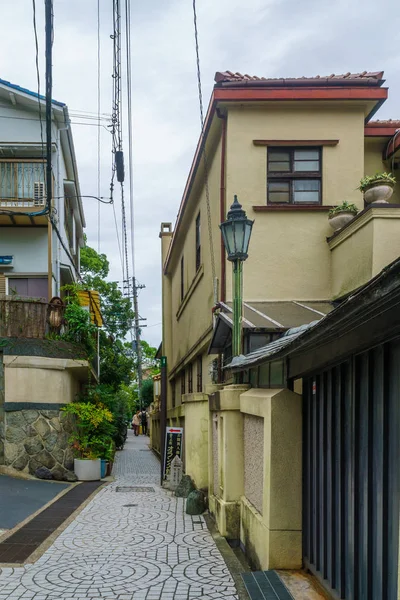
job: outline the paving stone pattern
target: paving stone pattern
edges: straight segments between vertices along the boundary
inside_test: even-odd
[[[17,568],[0,567],[0,600],[97,600],[101,599],[126,600],[215,600],[219,599],[238,600],[233,580],[201,516],[192,517],[185,514],[185,500],[174,496],[159,487],[159,462],[151,452],[141,452],[147,447],[148,437],[133,438],[130,431],[130,437],[125,450],[120,453],[114,469],[116,481],[101,490],[36,563]],[[156,492],[115,492],[118,486],[152,486]]]

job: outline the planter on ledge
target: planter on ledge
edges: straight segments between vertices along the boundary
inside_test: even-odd
[[[355,215],[354,213],[343,211],[344,212],[339,212],[332,216],[330,216],[328,220],[329,224],[335,232],[343,227],[349,222],[354,219]]]
[[[79,481],[96,481],[101,479],[101,459],[95,459],[92,460],[88,459],[80,459],[74,458],[74,471]]]
[[[358,189],[363,193],[365,202],[368,204],[375,203],[387,203],[393,193],[393,189],[395,185],[396,181],[395,177],[390,173],[383,172],[385,173],[377,173],[371,176],[365,176],[361,179],[360,184]]]
[[[354,219],[358,212],[358,208],[353,204],[352,204],[347,201],[345,201],[341,204],[334,207],[329,211],[329,215],[328,220],[329,224],[335,232],[339,230],[352,220]]]
[[[393,193],[393,185],[377,183],[378,184],[372,186],[364,192],[364,199],[367,204],[376,203],[388,203],[388,201],[391,197]]]

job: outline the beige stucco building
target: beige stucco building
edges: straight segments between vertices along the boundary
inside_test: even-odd
[[[167,357],[168,383],[166,394],[168,423],[185,427],[185,469],[199,487],[209,489],[210,509],[223,536],[239,540],[255,565],[264,568],[299,568],[302,564],[302,391],[301,378],[288,390],[284,360],[279,360],[242,374],[242,385],[234,386],[224,366],[231,358],[232,276],[230,263],[226,259],[219,228],[236,193],[249,218],[254,220],[248,258],[244,267],[244,353],[250,352],[274,340],[289,329],[321,319],[333,309],[334,304],[371,279],[399,255],[400,184],[395,190],[389,204],[366,206],[358,188],[361,177],[380,171],[397,172],[400,121],[373,121],[373,117],[388,95],[381,72],[298,79],[266,79],[227,72],[217,73],[204,127],[186,184],[175,228],[170,223],[161,224],[163,327],[162,354]],[[346,201],[356,204],[360,212],[351,223],[333,236],[328,220],[329,209]]]

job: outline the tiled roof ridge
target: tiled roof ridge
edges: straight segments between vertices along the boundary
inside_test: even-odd
[[[370,126],[375,127],[379,127],[387,125],[396,127],[400,127],[400,119],[381,119],[383,120],[376,119],[378,120],[373,120],[368,122],[367,126],[370,127]]]
[[[381,84],[383,79],[384,71],[371,72],[365,71],[358,73],[333,74],[326,76],[319,75],[311,77],[304,76],[300,77],[268,78],[236,72],[228,71],[216,71],[214,81],[218,84],[262,82],[271,85],[299,84],[307,82],[330,85],[328,84],[345,81]]]

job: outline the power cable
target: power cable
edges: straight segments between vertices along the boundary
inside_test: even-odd
[[[100,0],[97,0],[97,114],[98,120],[97,143],[97,194],[100,198],[101,188],[101,162],[100,158],[101,146],[100,113],[101,109],[101,90],[100,86],[101,78],[101,57],[100,34]],[[101,223],[101,205],[99,202],[98,207],[97,219],[98,235],[98,253],[100,253]]]
[[[117,239],[121,263],[122,273],[122,278],[124,278],[124,266],[123,255],[121,247],[120,239],[119,235],[118,226],[115,208],[115,204],[113,202],[113,212]]]
[[[33,16],[33,23],[35,43],[35,58],[37,81],[38,98],[39,116],[40,127],[41,141],[41,151],[43,162],[43,177],[46,191],[45,163],[43,133],[42,109],[41,105],[40,82],[39,55],[39,48],[37,31],[36,14],[36,1],[32,0]],[[47,191],[46,194],[47,197]]]
[[[214,293],[216,296],[216,272],[214,250],[212,231],[212,221],[210,203],[209,180],[209,168],[206,147],[206,141],[204,127],[204,117],[203,102],[201,78],[200,61],[197,20],[196,0],[193,0],[193,17],[194,23],[195,45],[196,52],[197,74],[198,91],[201,126],[201,137],[200,144],[203,143],[204,183],[205,181],[206,201],[209,241],[211,261],[213,284]]]
[[[133,154],[132,131],[132,89],[131,66],[131,34],[130,25],[131,21],[130,4],[130,0],[125,0],[126,32],[126,66],[127,88],[127,101],[128,123],[128,152],[129,160],[128,164],[129,176],[129,191],[131,226],[131,251],[132,273],[135,278],[135,240],[134,229],[135,221],[134,217],[133,186]]]

